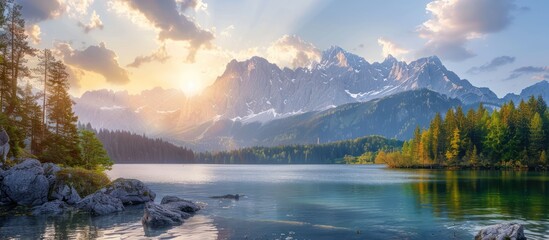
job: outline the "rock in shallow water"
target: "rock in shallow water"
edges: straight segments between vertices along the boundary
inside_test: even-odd
[[[149,202],[155,200],[156,194],[152,191],[144,184],[140,181],[135,179],[128,179],[118,178],[106,187],[105,193],[113,197],[117,198],[121,200],[123,204],[136,204]]]
[[[103,215],[116,212],[123,211],[124,207],[121,200],[106,194],[101,191],[97,192],[87,196],[75,205],[80,209],[91,213],[97,215]]]
[[[49,187],[49,182],[45,175],[42,167],[39,161],[34,159],[28,159],[4,172],[3,174],[4,178],[2,181],[2,189],[7,197],[17,204],[27,206],[37,206],[47,202],[47,198]]]
[[[475,240],[526,240],[524,233],[524,229],[522,225],[515,223],[504,223],[488,226],[479,231],[475,237]]]
[[[54,200],[43,204],[43,205],[35,207],[32,210],[32,215],[58,215],[63,213],[69,210],[69,205],[66,203],[62,201],[58,200]]]
[[[156,228],[172,226],[177,225],[183,223],[183,219],[180,214],[165,208],[161,205],[156,204],[152,202],[149,202],[145,204],[144,215],[142,218],[142,223],[147,226],[152,228]]]
[[[184,220],[192,216],[193,214],[201,209],[198,205],[190,201],[186,200],[173,196],[166,196],[162,199],[161,204],[156,204],[152,202],[147,203],[145,207],[144,214],[142,219],[142,223],[146,226],[153,228],[165,227],[169,226],[178,225],[184,222]]]

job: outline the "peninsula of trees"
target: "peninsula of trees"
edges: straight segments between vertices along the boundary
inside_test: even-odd
[[[416,129],[413,139],[404,143],[401,151],[391,152],[380,152],[376,158],[376,163],[387,163],[390,167],[447,168],[515,168],[548,169],[547,153],[549,144],[549,112],[546,102],[540,97],[532,97],[527,101],[522,101],[517,105],[511,101],[490,112],[481,104],[477,110],[470,110],[465,114],[460,106],[450,110],[445,114],[444,118],[438,113],[427,129]]]

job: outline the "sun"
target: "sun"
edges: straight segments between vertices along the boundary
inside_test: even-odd
[[[197,82],[194,80],[186,80],[181,82],[181,89],[187,96],[191,96],[195,95],[199,93],[201,89]]]

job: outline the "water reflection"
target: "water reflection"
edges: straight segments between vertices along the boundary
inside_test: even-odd
[[[420,171],[420,176],[428,175],[428,178],[408,185],[415,197],[416,208],[429,208],[435,216],[441,218],[446,217],[458,222],[477,222],[477,226],[487,225],[507,220],[520,222],[525,225],[530,238],[548,239],[549,235],[549,210],[548,191],[549,183],[547,174],[538,172],[488,171],[425,171]],[[478,226],[472,227],[477,230]]]
[[[109,175],[113,178],[121,177],[141,179],[157,193],[157,202],[165,195],[173,195],[201,202],[207,207],[182,225],[172,228],[157,230],[144,229],[140,222],[143,212],[143,206],[128,207],[125,212],[101,217],[94,217],[84,214],[75,214],[54,218],[37,218],[28,216],[0,217],[0,239],[9,238],[37,239],[44,238],[65,238],[133,239],[164,238],[187,239],[405,239],[471,239],[479,227],[506,220],[518,220],[525,225],[529,239],[549,239],[549,203],[547,199],[549,179],[547,174],[531,172],[449,171],[413,170],[392,170],[377,166],[307,165],[278,166],[222,165],[116,165]],[[208,197],[236,193],[244,195],[239,201],[223,199],[212,199]]]

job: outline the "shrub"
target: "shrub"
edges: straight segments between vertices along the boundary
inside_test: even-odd
[[[75,188],[82,198],[95,192],[110,183],[108,176],[104,173],[99,171],[87,170],[82,168],[76,167],[74,168],[65,168],[61,170],[57,173],[57,179]]]

